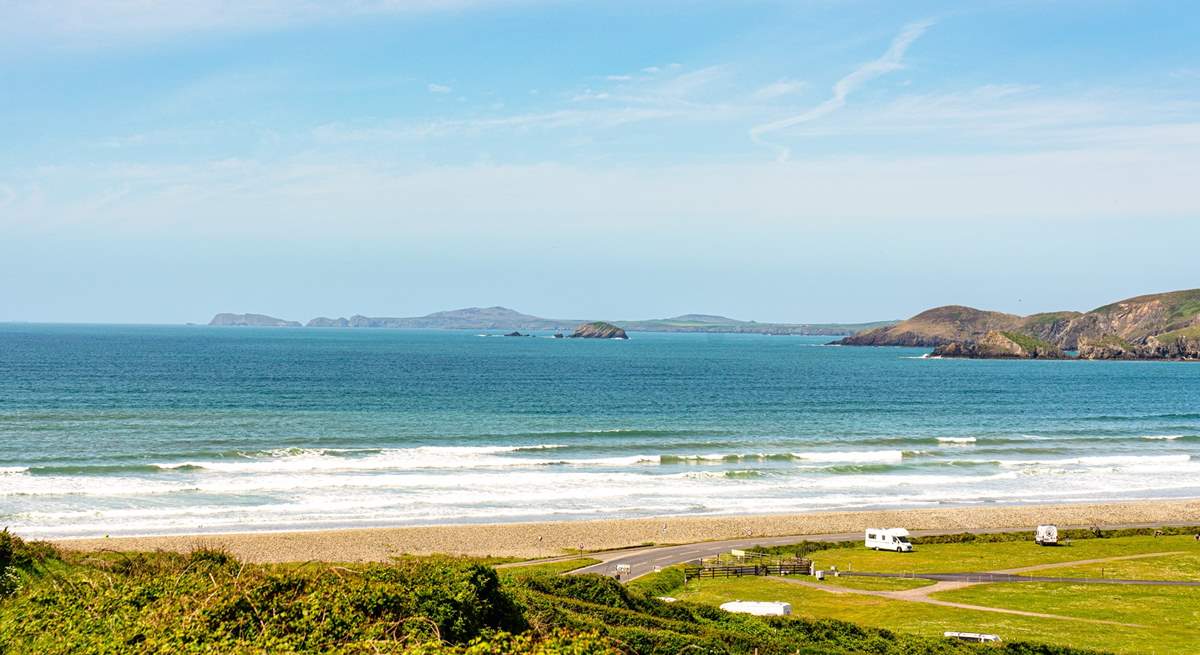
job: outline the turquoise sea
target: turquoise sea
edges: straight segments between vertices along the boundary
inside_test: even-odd
[[[1200,496],[1200,364],[1151,362],[971,361],[924,359],[925,349],[825,347],[828,338],[634,333],[630,341],[513,338],[453,331],[235,328],[0,324],[0,522],[28,536],[81,536],[696,514],[746,513]]]

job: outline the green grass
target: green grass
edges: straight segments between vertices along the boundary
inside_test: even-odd
[[[1154,643],[1164,652],[1200,652],[1200,632],[1195,627],[1200,624],[1200,589],[1162,586],[1132,586],[1044,583],[1005,583],[979,585],[933,595],[937,599],[965,603],[1141,625],[1154,636],[1138,649],[1131,646],[1130,651],[1143,652],[1148,644]],[[1103,630],[1113,632],[1142,631],[1134,628],[1114,627]]]
[[[1187,580],[1200,581],[1200,550],[1180,555],[1172,555],[1132,560],[1125,560],[1084,565],[1070,565],[1039,571],[1037,575],[1068,577],[1099,577],[1123,579],[1160,580]]]
[[[1032,353],[1039,348],[1051,352],[1058,350],[1056,346],[1037,338],[1023,333],[1009,331],[1000,332],[1001,334],[1027,351]]]
[[[1154,336],[1161,342],[1166,342],[1181,338],[1200,338],[1200,326],[1192,326],[1161,334]]]
[[[516,577],[545,574],[559,574],[600,563],[601,560],[590,558],[576,558],[560,561],[507,566],[498,570],[501,576]]]
[[[684,600],[714,604],[735,600],[780,600],[792,603],[794,614],[813,619],[834,619],[926,635],[952,630],[998,633],[1007,640],[1020,639],[1127,653],[1151,652],[1149,644],[1160,653],[1200,652],[1200,632],[1191,627],[1200,624],[1200,588],[1024,583],[978,585],[933,595],[938,599],[976,605],[1142,625],[1147,627],[1130,628],[946,607],[873,596],[831,593],[769,578],[695,579],[671,595]],[[1200,544],[1190,535],[1076,539],[1071,546],[1041,547],[1029,541],[1013,541],[918,544],[914,553],[873,552],[859,547],[822,550],[809,553],[820,569],[835,565],[842,570],[890,572],[979,572],[1150,553],[1184,551],[1182,555],[1165,556],[1082,565],[1064,565],[1028,574],[1097,577],[1103,569],[1106,576],[1136,579],[1200,579]],[[844,577],[830,578],[823,584],[831,589],[859,589],[887,591],[916,588],[920,583],[908,580]]]
[[[826,577],[824,581],[817,583],[832,587],[866,590],[891,591],[898,591],[919,588],[932,585],[934,581],[918,578],[887,578],[848,576],[840,576],[836,577]],[[802,578],[806,580],[816,581],[811,578]]]
[[[1039,618],[945,607],[921,603],[848,593],[837,594],[792,584],[773,578],[732,578],[726,579],[689,581],[686,590],[678,591],[675,597],[688,601],[716,605],[732,600],[782,601],[791,603],[794,615],[809,619],[833,619],[919,635],[936,636],[951,630],[999,634],[1006,641],[1022,640],[1044,642],[1077,648],[1087,648],[1118,653],[1145,653],[1145,645],[1159,639],[1160,635],[1152,628],[1111,628],[1090,623]],[[1195,652],[1200,646],[1200,636],[1172,633],[1167,640],[1162,653]]]
[[[954,543],[950,544],[918,544],[912,553],[898,553],[868,550],[864,548],[834,549],[812,553],[808,556],[815,561],[818,568],[827,569],[831,564],[844,571],[849,570],[898,573],[934,573],[990,571],[1044,564],[1157,552],[1180,551],[1200,553],[1200,543],[1190,536],[1180,535],[1155,538],[1148,536],[1074,540],[1070,546],[1041,547],[1030,541]]]

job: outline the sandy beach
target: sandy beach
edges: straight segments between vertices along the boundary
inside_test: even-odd
[[[980,506],[933,509],[732,516],[699,516],[530,523],[479,524],[357,529],[59,540],[59,546],[83,550],[190,550],[199,546],[219,546],[250,562],[337,561],[384,561],[406,554],[452,553],[465,555],[530,558],[556,556],[582,548],[589,551],[614,549],[649,544],[673,544],[757,536],[784,536],[858,531],[870,526],[901,526],[917,530],[1031,528],[1039,523],[1088,526],[1107,526],[1150,523],[1200,523],[1200,499],[1063,505]]]

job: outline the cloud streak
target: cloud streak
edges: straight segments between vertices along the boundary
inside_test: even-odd
[[[784,161],[790,158],[790,148],[764,140],[764,136],[791,127],[820,119],[844,107],[850,94],[871,80],[902,68],[904,56],[911,45],[934,23],[929,20],[907,24],[893,40],[887,51],[880,57],[864,64],[842,78],[834,85],[832,96],[820,104],[800,114],[754,126],[749,133],[750,137],[754,142],[773,148],[777,151],[779,160]]]

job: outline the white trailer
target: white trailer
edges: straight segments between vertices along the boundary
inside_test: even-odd
[[[888,550],[898,552],[910,552],[914,549],[909,539],[909,532],[903,528],[868,528],[865,532],[865,547],[875,550]]]
[[[1035,542],[1039,545],[1045,546],[1058,544],[1058,531],[1056,525],[1038,525],[1035,535]]]
[[[720,609],[733,613],[744,613],[759,616],[785,616],[791,614],[791,603],[782,602],[740,601],[734,601],[725,603],[720,605]]]
[[[964,641],[982,643],[991,643],[1000,642],[1001,638],[998,635],[992,634],[965,632],[951,631],[945,631],[943,637],[956,639]]]

